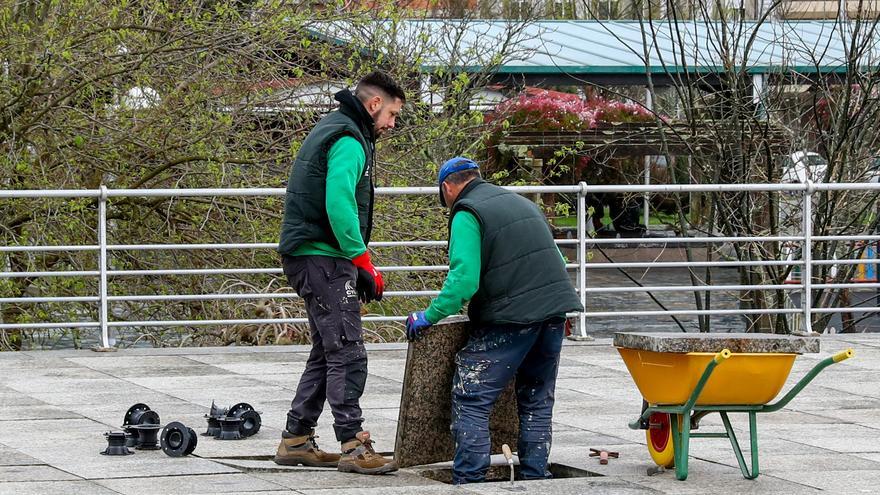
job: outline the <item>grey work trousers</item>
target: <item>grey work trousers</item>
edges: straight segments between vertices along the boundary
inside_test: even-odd
[[[363,393],[367,376],[367,354],[364,346],[359,304],[356,289],[357,269],[348,259],[321,256],[284,256],[283,269],[289,283],[304,300],[309,320],[312,348],[289,412],[286,429],[293,435],[306,435],[316,426],[325,401],[329,403],[334,419],[334,428],[337,439],[342,442],[352,439],[360,431],[363,420],[359,400]]]

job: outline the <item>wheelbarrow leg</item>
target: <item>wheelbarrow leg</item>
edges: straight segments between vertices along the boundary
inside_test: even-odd
[[[728,349],[724,349],[715,355],[711,361],[707,364],[700,378],[694,388],[688,400],[672,418],[672,427],[675,453],[676,475],[677,479],[683,481],[688,477],[688,457],[691,420],[691,413],[706,383],[717,365],[731,357],[731,353]]]
[[[758,477],[759,473],[758,442],[757,443],[756,411],[749,411],[749,415],[751,460],[751,472],[747,467],[740,447],[733,429],[729,420],[727,412],[721,410],[720,414],[743,476],[747,479],[754,479]]]
[[[670,416],[672,431],[676,476],[678,480],[683,481],[687,479],[688,473],[688,452],[690,433],[689,412],[684,414],[671,414]]]

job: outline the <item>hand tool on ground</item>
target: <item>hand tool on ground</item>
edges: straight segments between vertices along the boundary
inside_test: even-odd
[[[515,485],[514,480],[514,466],[512,454],[510,447],[506,444],[502,444],[502,451],[505,458],[506,459],[510,469],[510,486],[505,488],[511,491],[520,491],[525,490],[525,487]]]
[[[618,458],[620,453],[604,450],[589,448],[590,452],[589,457],[599,457],[599,463],[602,465],[608,465],[608,458]]]

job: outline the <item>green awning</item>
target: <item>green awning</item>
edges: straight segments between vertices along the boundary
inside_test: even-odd
[[[863,32],[870,26],[834,21],[778,21],[759,23],[755,21],[681,21],[677,23],[663,20],[652,23],[633,21],[541,21],[528,23],[500,20],[431,20],[382,21],[353,28],[350,24],[320,23],[314,27],[321,36],[343,44],[354,43],[362,47],[374,46],[368,40],[395,39],[397,49],[408,46],[424,72],[432,73],[441,69],[471,72],[488,70],[498,78],[509,77],[585,80],[643,80],[648,73],[657,76],[688,73],[707,74],[723,72],[724,67],[734,67],[751,74],[796,74],[807,75],[845,73],[848,69],[846,50],[855,36],[858,45],[866,48],[859,62],[865,68],[876,68],[880,55],[880,37],[873,32]],[[510,56],[499,61],[500,47],[506,44]]]

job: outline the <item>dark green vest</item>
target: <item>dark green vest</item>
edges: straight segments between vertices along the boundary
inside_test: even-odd
[[[365,244],[369,243],[372,227],[372,216],[374,193],[372,178],[375,140],[372,119],[363,106],[347,89],[335,95],[341,103],[340,109],[329,114],[320,120],[304,141],[290,172],[285,199],[285,210],[280,233],[279,254],[290,254],[305,242],[312,241],[324,242],[338,248],[339,244],[332,230],[325,207],[326,193],[327,157],[331,146],[342,136],[353,136],[363,145],[366,160],[364,171],[356,187],[355,194],[360,225],[360,232]]]
[[[489,324],[527,324],[540,322],[573,311],[583,311],[582,307],[554,242],[551,230],[543,214],[535,204],[517,194],[476,178],[464,188],[453,206],[450,220],[459,211],[466,210],[475,215],[481,226],[482,235],[481,252],[481,268],[479,288],[470,301],[468,314],[471,321]]]

